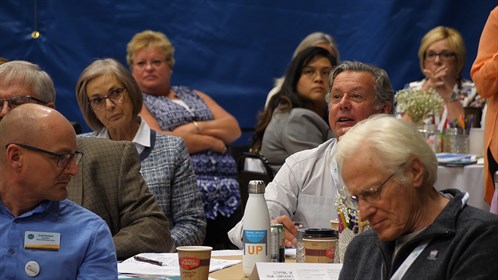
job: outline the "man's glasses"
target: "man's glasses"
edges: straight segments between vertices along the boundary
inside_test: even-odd
[[[402,164],[391,174],[376,187],[372,188],[369,188],[357,195],[346,195],[343,202],[347,207],[355,210],[359,210],[359,201],[360,199],[368,203],[373,203],[377,201],[381,198],[381,193],[385,185],[401,168],[405,164]]]
[[[453,59],[456,55],[456,53],[452,52],[444,51],[439,53],[433,52],[427,52],[425,55],[425,59],[428,61],[435,61],[436,57],[440,57],[438,58],[442,61],[449,61]]]
[[[135,63],[133,63],[137,68],[142,69],[146,67],[147,65],[151,65],[152,67],[157,68],[161,67],[166,61],[166,59],[155,59],[148,62],[146,61],[139,61]]]
[[[0,101],[2,105],[0,108],[2,108],[6,101],[10,109],[14,109],[14,108],[23,104],[30,103],[32,103],[47,104],[48,102],[39,99],[29,95],[25,95],[27,96],[14,96],[9,99],[4,99],[0,100]]]
[[[106,99],[108,99],[115,104],[122,103],[123,101],[124,92],[125,88],[114,88],[116,89],[111,89],[108,93],[108,95],[104,97],[96,97],[88,100],[91,106],[94,110],[99,111],[105,108],[106,103]]]
[[[57,160],[57,166],[60,167],[66,167],[72,160],[77,165],[81,159],[83,155],[83,153],[77,151],[73,153],[61,154],[51,152],[46,150],[31,146],[23,144],[15,143],[10,143],[5,146],[6,149],[8,146],[13,144],[29,150],[46,154]]]

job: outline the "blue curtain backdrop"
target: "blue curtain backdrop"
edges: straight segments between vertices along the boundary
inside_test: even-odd
[[[298,43],[308,34],[315,31],[330,33],[338,43],[342,60],[356,60],[376,65],[387,70],[396,90],[401,89],[405,83],[422,78],[418,63],[417,52],[421,37],[434,26],[443,25],[454,27],[462,33],[467,47],[467,60],[463,75],[468,79],[471,64],[475,58],[480,34],[489,13],[498,1],[444,0],[355,0],[345,1],[327,0],[146,0],[142,1],[122,0],[53,1],[41,0],[3,0],[0,6],[0,55],[12,60],[17,59],[27,60],[38,64],[53,77],[57,91],[57,108],[69,119],[80,123],[85,131],[89,131],[79,111],[74,92],[75,84],[81,71],[96,58],[112,57],[125,64],[126,45],[134,34],[146,29],[162,31],[169,37],[176,49],[176,62],[171,84],[191,86],[208,94],[237,118],[242,128],[254,127],[258,111],[262,109],[267,93],[272,87],[273,79],[283,74]],[[248,143],[250,135],[245,133],[237,143]],[[41,34],[37,39],[32,38],[33,30]]]

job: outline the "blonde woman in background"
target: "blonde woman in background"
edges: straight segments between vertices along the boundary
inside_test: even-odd
[[[440,117],[440,131],[445,120],[457,119],[460,115],[464,115],[464,107],[484,107],[485,100],[479,97],[474,84],[472,81],[463,79],[461,73],[465,65],[466,50],[464,41],[460,33],[451,27],[439,26],[432,29],[423,36],[418,53],[420,68],[424,76],[423,80],[412,82],[407,85],[406,88],[417,90],[421,89],[425,90],[434,89],[444,101],[444,110]],[[403,117],[403,112],[399,112]]]
[[[328,34],[321,32],[313,32],[305,37],[300,43],[297,47],[293,54],[292,59],[293,59],[303,50],[309,47],[315,46],[324,48],[328,51],[335,57],[337,62],[341,61],[340,60],[340,55],[335,40]],[[269,103],[272,96],[279,92],[283,83],[285,76],[275,79],[274,89],[273,87],[268,94],[265,104],[265,109]]]
[[[217,249],[223,249],[233,246],[225,233],[240,220],[242,213],[240,205],[240,191],[237,179],[237,168],[235,160],[227,151],[226,146],[240,137],[241,131],[236,119],[206,94],[185,86],[171,86],[171,80],[174,64],[174,47],[164,33],[147,30],[135,35],[127,45],[127,61],[134,77],[138,83],[143,94],[143,103],[141,116],[152,129],[162,133],[182,137],[187,145],[197,179],[197,185],[201,192],[207,223],[206,237],[204,244]]]

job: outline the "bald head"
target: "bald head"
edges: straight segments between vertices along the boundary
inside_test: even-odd
[[[63,115],[51,108],[36,104],[24,104],[15,108],[0,121],[0,198],[4,204],[14,216],[18,216],[35,207],[43,201],[61,201],[67,197],[67,185],[71,177],[76,175],[79,170],[77,164],[82,155],[76,152],[76,137],[75,132],[70,123]]]
[[[34,104],[25,104],[17,107],[4,117],[0,123],[0,148],[10,143],[21,143],[29,145],[38,144],[36,146],[49,147],[55,143],[62,141],[68,141],[67,145],[76,145],[76,137],[75,132],[70,123],[62,114],[51,108],[42,105]]]

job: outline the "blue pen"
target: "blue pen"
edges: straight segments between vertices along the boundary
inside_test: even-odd
[[[473,116],[470,116],[470,118],[467,132],[471,132],[470,131],[472,127],[473,121]]]

